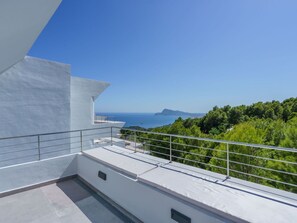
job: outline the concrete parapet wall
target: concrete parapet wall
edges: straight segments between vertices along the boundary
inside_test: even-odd
[[[71,155],[63,156],[45,160],[34,162],[17,165],[6,167],[0,168],[0,195],[7,192],[21,189],[48,182],[75,175],[77,174],[77,157],[76,153]]]
[[[217,223],[228,222],[228,220],[223,219],[203,209],[192,206],[170,195],[163,193],[156,189],[127,176],[95,161],[82,155],[78,155],[78,175],[94,187],[117,203],[119,205],[144,222],[150,223],[163,222],[176,222],[171,219],[171,209],[173,208],[190,217],[192,223],[204,222],[213,223]],[[107,177],[106,182],[98,177],[98,170],[106,173]]]

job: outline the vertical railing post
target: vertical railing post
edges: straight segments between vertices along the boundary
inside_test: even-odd
[[[136,153],[136,131],[134,131],[134,142],[135,148],[134,152]]]
[[[226,147],[226,153],[227,159],[226,157],[227,163],[227,178],[231,177],[230,176],[230,172],[229,159],[229,145],[227,142]]]
[[[172,137],[170,134],[170,164],[172,161]]]
[[[40,145],[40,135],[38,135],[38,159],[41,160],[41,156]]]
[[[111,125],[111,147],[113,144],[113,127]]]
[[[80,139],[81,149],[81,153],[83,150],[83,137],[82,130],[80,130]]]

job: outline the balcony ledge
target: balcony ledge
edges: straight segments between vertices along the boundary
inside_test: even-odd
[[[182,200],[183,201],[229,220],[239,222],[294,222],[297,217],[297,195],[268,187],[236,179],[226,179],[225,176],[174,162],[170,163],[167,160],[156,158],[146,154],[136,153],[117,146],[106,146],[82,152],[83,155],[111,168],[137,181]]]

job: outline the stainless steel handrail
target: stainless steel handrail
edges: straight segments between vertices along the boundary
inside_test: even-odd
[[[110,145],[120,145],[116,138],[123,139],[124,146],[127,141],[130,141],[130,150],[146,153],[163,158],[170,162],[177,161],[186,164],[192,163],[202,168],[211,167],[220,169],[228,177],[236,175],[235,173],[241,174],[289,186],[297,187],[297,178],[290,181],[283,180],[283,178],[278,178],[274,175],[268,177],[261,171],[249,171],[247,168],[269,171],[293,177],[297,177],[295,170],[297,163],[295,160],[282,160],[282,158],[274,158],[258,153],[243,152],[236,150],[234,151],[235,146],[241,146],[253,148],[258,148],[250,151],[258,151],[257,149],[268,149],[280,152],[288,152],[295,153],[292,155],[297,155],[297,149],[293,148],[287,148],[222,140],[211,139],[188,136],[154,132],[123,128],[115,126],[104,126],[102,127],[76,130],[18,136],[0,138],[0,152],[1,158],[0,163],[9,161],[18,160],[31,157],[36,160],[42,160],[46,154],[53,154],[53,156],[58,156],[69,147],[70,154],[74,150],[80,152],[86,149],[87,144],[91,139],[96,146],[94,139],[103,139],[98,143],[107,143]],[[281,167],[275,166],[265,166],[265,162],[271,162],[280,163],[283,165],[290,165],[294,168],[289,171]],[[18,140],[10,142],[11,139],[31,138],[23,141],[18,144]],[[256,159],[258,162],[248,162],[244,160]],[[201,145],[200,141],[212,143],[210,144]],[[181,142],[177,139],[190,139]],[[215,162],[209,162],[210,159],[218,160]],[[220,153],[220,156],[214,156],[213,153],[217,154]],[[123,129],[123,134],[117,134]],[[163,136],[161,139],[153,136]],[[222,144],[226,147],[217,147]],[[243,161],[239,156],[245,157]],[[59,134],[70,134],[64,135],[59,136]],[[56,137],[46,137],[44,136],[55,136]],[[195,143],[196,139],[200,143]],[[213,171],[213,169],[209,168],[207,169]],[[23,157],[19,156],[20,152]],[[62,140],[70,140],[68,142]],[[65,145],[66,149],[62,149]]]
[[[225,171],[226,177],[229,178],[230,176],[248,180],[252,179],[246,177],[242,178],[237,174],[258,178],[265,181],[252,181],[257,182],[261,182],[270,181],[270,186],[275,183],[297,188],[297,162],[293,160],[282,160],[282,158],[274,158],[270,156],[273,153],[254,153],[268,149],[272,151],[277,151],[280,155],[282,151],[286,153],[288,152],[295,156],[297,152],[297,148],[288,148],[240,142],[202,138],[197,137],[162,133],[131,129],[125,128],[121,128],[122,134],[120,137],[131,140],[135,144],[137,142],[143,144],[144,151],[145,151],[154,156],[158,156],[169,160],[169,162],[181,160],[185,164],[194,163],[203,168],[210,167],[217,168]],[[208,148],[201,145],[200,141],[214,143]],[[282,164],[281,166],[276,165],[272,166],[266,166],[266,162],[272,162],[275,164]],[[280,178],[275,174],[291,177],[291,179],[284,178]],[[239,146],[251,149],[241,152]],[[283,165],[288,165],[294,169],[286,170]],[[195,151],[195,149],[205,150],[205,154]],[[213,152],[221,154],[218,156],[207,154],[213,154]],[[209,162],[210,159],[217,160],[217,162]],[[185,141],[181,142],[177,139],[186,139]],[[245,157],[245,159],[241,160],[240,156]],[[200,142],[196,144],[195,139]],[[206,168],[212,171],[214,170],[211,168]],[[225,148],[221,146],[219,145],[225,145]],[[267,173],[273,173],[271,176]],[[256,171],[258,168],[259,172]]]
[[[112,128],[109,126],[106,126],[104,127],[95,128],[83,129],[75,130],[65,131],[57,132],[53,132],[38,134],[25,135],[9,137],[0,137],[0,140],[7,140],[11,139],[24,138],[35,137],[39,135],[40,136],[52,135],[61,134],[71,133],[83,131],[99,130],[102,129],[108,129]],[[113,128],[118,128],[116,127],[112,127]]]
[[[38,134],[23,135],[8,137],[0,137],[0,167],[5,167],[11,165],[19,164],[31,161],[39,161],[46,158],[50,158],[68,154],[71,154],[83,151],[84,148],[90,148],[96,145],[94,140],[104,137],[110,137],[110,131],[105,130],[114,128],[110,126],[101,126],[103,127],[80,129],[82,130],[75,130],[55,132],[44,133]],[[78,147],[79,143],[81,145]]]
[[[246,147],[260,148],[277,150],[284,151],[293,152],[297,153],[297,149],[295,148],[290,148],[271,146],[258,144],[254,144],[241,142],[237,142],[225,140],[220,140],[207,138],[203,138],[190,136],[179,135],[162,133],[156,132],[145,131],[141,130],[137,130],[125,128],[121,128],[123,130],[142,133],[159,135],[171,137],[175,137],[179,138],[190,139],[201,141],[205,141],[233,145],[248,146]],[[115,126],[114,128],[119,128]]]

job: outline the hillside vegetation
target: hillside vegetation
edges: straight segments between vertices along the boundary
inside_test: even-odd
[[[171,125],[152,129],[152,131],[162,132],[172,134],[187,135],[199,137],[222,139],[243,142],[263,144],[268,145],[288,147],[293,148],[297,148],[297,98],[291,98],[283,101],[283,102],[274,101],[264,103],[260,102],[247,106],[243,105],[234,107],[228,105],[221,108],[216,106],[203,117],[201,118],[188,119],[184,120],[180,118],[178,119]]]
[[[247,106],[243,105],[234,107],[229,106],[225,106],[221,108],[215,107],[202,118],[191,118],[184,120],[180,118],[170,125],[151,129],[151,131],[164,133],[226,140],[291,148],[297,148],[297,98],[290,98],[282,102],[274,101],[264,103],[260,102]],[[297,153],[293,152],[256,148],[248,146],[229,145],[230,157],[230,176],[236,177],[274,187],[297,193],[297,188],[288,184],[297,185],[297,164]],[[226,144],[199,140],[188,139],[177,137],[172,137],[173,161],[184,163],[224,174],[226,174]],[[147,145],[147,149],[151,150],[153,155],[168,159],[169,149],[169,137],[151,134],[139,133],[139,141],[143,142]],[[286,182],[287,184],[278,183],[278,181]]]

